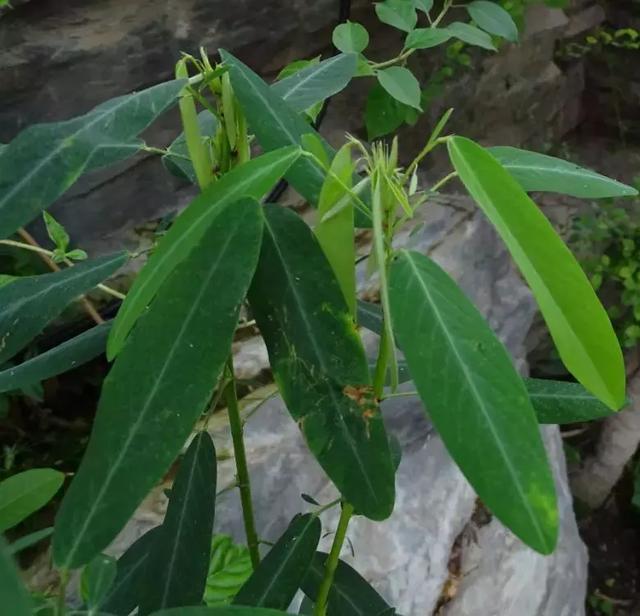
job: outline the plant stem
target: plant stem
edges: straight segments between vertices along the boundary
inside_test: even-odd
[[[59,594],[57,598],[55,613],[56,613],[56,616],[63,616],[66,612],[66,588],[68,583],[69,575],[68,571],[64,570],[60,570],[60,579]]]
[[[349,522],[354,512],[353,507],[347,503],[343,503],[338,525],[332,545],[330,553],[325,564],[325,573],[319,589],[314,610],[314,616],[326,616],[327,605],[330,591],[338,564],[341,550],[344,543]]]
[[[253,568],[256,569],[260,561],[258,537],[256,531],[251,494],[250,481],[243,438],[243,427],[238,404],[233,368],[231,360],[229,360],[227,369],[230,375],[229,382],[225,385],[225,390],[231,434],[233,443],[237,477],[240,494],[244,524],[248,547]]]

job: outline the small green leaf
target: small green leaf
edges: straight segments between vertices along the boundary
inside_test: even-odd
[[[379,408],[372,396],[369,372],[363,348],[339,285],[321,249],[307,225],[292,211],[276,206],[267,206],[265,230],[259,263],[249,294],[250,303],[267,347],[274,375],[285,403],[304,434],[309,448],[346,500],[365,516],[376,520],[385,519],[392,512],[394,500],[394,474],[388,442]]]
[[[211,545],[211,556],[204,598],[206,605],[214,607],[228,604],[233,598],[252,573],[253,569],[249,552],[245,546],[235,544],[230,536],[218,534],[214,536]]]
[[[65,254],[65,258],[74,261],[82,261],[88,259],[88,254],[84,250],[80,249],[73,249]]]
[[[417,21],[417,16],[416,9],[412,0],[385,0],[384,2],[375,4],[375,11],[380,21],[402,31],[409,32],[415,28]]]
[[[16,390],[29,386],[75,368],[89,361],[104,352],[111,323],[105,323],[92,328],[81,334],[51,349],[20,364],[0,371],[0,392]]]
[[[420,84],[408,68],[401,67],[392,67],[378,71],[376,75],[379,83],[390,95],[398,101],[421,111],[420,101],[421,95]]]
[[[445,28],[452,36],[470,45],[477,46],[489,50],[495,51],[496,49],[493,43],[490,35],[472,25],[460,22],[454,22]]]
[[[507,351],[489,328],[483,318],[450,277],[429,258],[419,253],[402,251],[391,265],[389,288],[394,329],[421,398],[447,449],[486,506],[523,541],[542,554],[550,554],[557,540],[558,518],[554,485],[535,415],[522,380],[516,372]]]
[[[614,180],[593,171],[578,166],[573,163],[542,154],[505,146],[501,146],[487,149],[527,192],[555,192],[580,198],[597,199],[601,198],[630,197],[639,195],[637,189]]]
[[[0,316],[0,366],[25,347],[33,338],[39,334],[49,322],[60,314],[69,303],[110,276],[126,262],[127,258],[125,254],[116,254],[91,260],[55,273],[17,278],[0,288],[0,305],[2,309]]]
[[[401,126],[405,120],[406,114],[406,110],[411,108],[399,102],[385,91],[386,90],[377,82],[375,82],[368,94],[365,110],[365,123],[367,130],[368,139],[373,140],[391,133]]]
[[[9,545],[9,553],[12,555],[16,554],[35,545],[40,542],[49,537],[53,534],[53,527],[46,527],[46,528],[39,530],[19,538]]]
[[[413,0],[413,3],[416,9],[422,11],[428,15],[433,7],[434,0]]]
[[[33,616],[32,603],[20,577],[16,566],[11,556],[7,545],[3,537],[0,535],[0,605],[4,606],[3,609],[9,607],[11,616]]]
[[[117,567],[116,559],[104,554],[99,554],[85,567],[82,573],[80,585],[82,598],[91,612],[100,608],[108,593],[116,577]]]
[[[143,596],[140,603],[139,614],[144,615],[158,609],[200,604],[204,593],[210,560],[211,539],[214,517],[216,486],[216,459],[213,441],[207,432],[199,432],[192,441],[181,463],[173,485],[165,518],[150,549],[150,559],[147,564]]]
[[[48,503],[59,490],[64,481],[64,474],[53,469],[45,468],[41,469],[31,469],[12,476],[0,482],[0,532],[3,532],[18,524]]]
[[[361,24],[354,22],[348,21],[339,25],[333,30],[332,41],[335,47],[344,53],[355,52],[357,54],[365,50],[369,43],[369,35],[366,29]]]
[[[420,28],[409,33],[405,42],[405,48],[410,49],[424,49],[436,47],[449,40],[453,36],[451,32],[445,28]]]
[[[532,290],[563,362],[576,379],[612,409],[619,409],[625,401],[625,371],[623,359],[616,335],[605,310],[600,303],[589,281],[574,257],[548,221],[519,185],[491,154],[472,141],[459,137],[453,137],[448,142],[450,158],[464,185],[498,231]]]
[[[200,240],[165,282],[154,301],[130,336],[105,381],[87,451],[57,515],[54,538],[54,558],[59,567],[72,568],[86,563],[113,539],[148,492],[163,475],[184,444],[197,419],[206,406],[228,355],[239,312],[256,265],[262,232],[262,212],[257,202],[247,199],[226,204],[201,233]],[[161,443],[161,447],[150,447],[148,443]]]
[[[501,6],[498,3],[486,0],[474,0],[465,7],[473,21],[482,29],[489,33],[503,38],[511,42],[517,42],[518,38],[518,29],[510,14]]]
[[[63,252],[66,252],[70,239],[68,234],[64,228],[49,212],[44,211],[43,216],[48,236],[57,248]]]
[[[321,534],[321,524],[319,518],[313,514],[297,515],[287,529],[239,591],[234,600],[233,604],[261,607],[266,607],[287,610],[305,576],[315,553]]]

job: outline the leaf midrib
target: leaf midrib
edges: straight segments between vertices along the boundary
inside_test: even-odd
[[[314,80],[333,67],[337,63],[344,60],[344,54],[337,54],[337,55],[322,62],[317,66],[315,71],[310,71],[306,77],[300,80],[283,94],[281,97],[284,101],[288,102],[291,97],[294,96],[297,91],[306,86],[308,82]]]

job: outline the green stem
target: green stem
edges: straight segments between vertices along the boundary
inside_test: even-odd
[[[349,522],[354,512],[353,508],[349,503],[344,503],[342,509],[337,529],[335,534],[330,553],[325,564],[325,573],[319,589],[314,610],[314,616],[326,616],[327,605],[330,591],[338,564],[341,550],[344,543]]]
[[[383,393],[389,355],[388,337],[386,328],[383,329],[380,341],[378,356],[375,367],[373,388],[374,386],[374,394],[377,399],[381,398]]]
[[[56,607],[56,616],[63,616],[66,612],[66,590],[69,579],[69,572],[64,569],[60,571],[60,580],[59,593],[57,598]]]
[[[243,438],[243,426],[240,414],[232,363],[229,359],[227,368],[230,374],[230,378],[225,388],[225,394],[229,418],[230,428],[233,444],[238,486],[240,494],[243,517],[247,543],[253,567],[255,570],[260,563],[259,542],[255,526],[247,461]]]

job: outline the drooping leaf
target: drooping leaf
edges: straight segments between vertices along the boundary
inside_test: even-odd
[[[204,597],[205,604],[211,607],[225,605],[229,603],[253,572],[250,554],[247,548],[243,545],[235,544],[230,536],[219,534],[214,536],[211,545],[211,558]]]
[[[17,278],[0,288],[0,366],[26,346],[34,337],[38,335],[51,320],[58,316],[69,303],[110,276],[126,262],[127,258],[125,254],[116,254],[87,261],[61,271],[42,275]]]
[[[116,577],[117,569],[117,562],[113,557],[103,554],[98,554],[83,570],[80,584],[81,594],[87,607],[93,612],[99,609],[103,603]]]
[[[301,584],[311,563],[320,539],[321,523],[318,517],[312,514],[296,515],[287,529],[239,591],[233,602],[234,604],[287,610]]]
[[[40,469],[32,469],[18,473],[0,482],[0,532],[6,531],[19,523],[48,503],[56,494],[64,482],[64,474],[53,469],[44,468]]]
[[[631,187],[593,171],[554,157],[506,146],[499,146],[487,149],[517,181],[526,192],[554,192],[570,195],[575,197],[592,199],[637,196],[638,192],[635,188]]]
[[[184,81],[172,81],[135,93],[113,99],[100,105],[85,115],[60,123],[34,125],[24,130],[0,152],[0,237],[6,237],[31,220],[63,194],[82,174],[132,156],[139,151],[141,143],[136,137],[176,101]]]
[[[421,111],[420,100],[421,94],[420,85],[418,81],[410,70],[406,68],[397,66],[384,69],[377,72],[376,75],[379,83],[391,96],[400,102],[410,106]]]
[[[111,360],[118,354],[129,332],[138,318],[145,310],[165,280],[184,259],[201,239],[204,233],[227,205],[245,196],[259,200],[278,180],[300,154],[298,147],[281,149],[258,157],[240,166],[226,174],[197,197],[191,203],[179,216],[158,244],[152,256],[138,275],[119,311],[107,343],[107,356]]]
[[[334,580],[329,595],[327,615],[332,616],[393,616],[396,612],[361,575],[345,562],[340,560],[335,573]],[[308,573],[302,584],[302,589],[307,597],[315,602],[324,574],[325,564],[328,554],[321,552],[316,552],[311,563]]]
[[[446,27],[446,30],[454,37],[470,45],[480,47],[488,50],[495,51],[496,49],[490,35],[472,25],[461,22],[454,22]]]
[[[557,538],[558,522],[554,485],[534,413],[522,380],[516,372],[505,348],[489,328],[483,318],[450,277],[429,258],[419,253],[402,251],[391,265],[390,292],[393,326],[420,396],[449,452],[487,507],[522,540],[535,550],[548,555],[553,549]]]
[[[150,557],[150,549],[156,539],[160,527],[155,527],[137,539],[117,561],[117,575],[102,604],[102,608],[105,612],[114,616],[127,616],[138,606],[146,578],[146,567]]]
[[[365,123],[367,130],[368,139],[373,140],[393,132],[402,125],[406,118],[407,110],[412,108],[399,102],[394,98],[376,81],[369,92],[365,108]]]
[[[225,606],[223,607],[183,607],[167,609],[155,612],[150,616],[289,616],[283,611],[257,607],[237,606]]]
[[[415,28],[417,21],[417,15],[414,3],[410,0],[384,0],[384,2],[376,3],[375,6],[376,15],[380,21],[402,31],[409,32]]]
[[[501,236],[534,294],[560,356],[566,367],[578,381],[612,409],[618,409],[625,403],[625,372],[623,359],[616,335],[606,312],[600,303],[589,281],[572,254],[554,230],[552,226],[519,185],[491,154],[470,140],[455,136],[448,143],[450,157],[455,168],[470,194],[482,209]]]
[[[496,2],[485,0],[474,0],[465,7],[472,20],[482,29],[489,33],[503,38],[511,42],[517,42],[518,38],[518,29],[509,12]]]
[[[73,369],[89,361],[105,351],[107,337],[111,327],[111,323],[107,322],[92,328],[73,338],[45,352],[22,363],[0,371],[0,393],[20,389]]]
[[[32,616],[32,603],[20,577],[16,566],[9,552],[8,547],[3,537],[0,535],[0,605],[5,609],[10,608],[10,612],[11,616]]]
[[[445,28],[420,28],[409,33],[406,39],[405,46],[408,49],[426,49],[436,47],[449,40],[453,35],[450,31]]]
[[[378,520],[390,516],[394,500],[394,473],[382,417],[373,397],[365,355],[343,295],[329,264],[307,225],[294,212],[275,206],[267,206],[264,238],[259,262],[249,295],[251,305],[267,346],[275,378],[289,411],[300,427],[311,451],[345,498],[363,515]]]
[[[332,36],[332,42],[337,49],[344,53],[354,52],[357,53],[364,51],[369,43],[369,35],[365,27],[356,22],[348,21],[338,25],[334,30]]]
[[[58,513],[54,538],[54,559],[59,566],[70,568],[86,563],[113,539],[152,486],[159,480],[175,458],[209,399],[228,354],[240,307],[256,264],[262,231],[261,209],[256,202],[249,199],[226,204],[203,232],[201,239],[163,285],[151,306],[132,333],[105,381],[91,437],[84,458]],[[150,447],[148,443],[161,443],[159,447]]]
[[[216,458],[213,442],[208,432],[200,432],[192,441],[182,461],[171,491],[167,513],[151,549],[139,613],[143,615],[159,609],[200,604],[204,593],[210,558],[211,539],[214,517],[216,486]]]
[[[48,527],[23,536],[11,543],[8,549],[11,555],[16,554],[35,545],[52,535],[53,531],[53,527]]]
[[[356,302],[354,223],[354,206],[349,201],[341,211],[327,220],[323,220],[323,216],[329,212],[346,194],[344,187],[352,188],[352,178],[354,171],[354,165],[352,161],[350,144],[345,144],[337,153],[332,162],[321,192],[318,206],[317,221],[314,232],[338,280],[351,314],[355,314]]]

